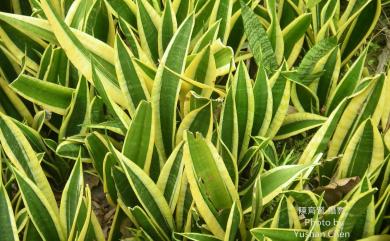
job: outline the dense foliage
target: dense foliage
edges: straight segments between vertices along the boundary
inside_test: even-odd
[[[382,10],[390,2],[377,0],[240,0],[1,0],[0,8],[0,241],[147,240],[159,241],[180,240],[272,240],[276,241],[311,240],[389,240],[390,164],[390,75],[367,67],[367,61]]]

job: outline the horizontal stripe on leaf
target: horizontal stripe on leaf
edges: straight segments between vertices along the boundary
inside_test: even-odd
[[[247,36],[252,53],[254,53],[254,57],[258,66],[263,66],[268,73],[272,73],[278,66],[276,61],[276,57],[270,41],[266,32],[260,22],[257,15],[241,0],[242,17],[243,19],[245,32]]]

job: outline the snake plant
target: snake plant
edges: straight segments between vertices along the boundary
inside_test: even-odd
[[[390,240],[389,204],[390,200],[390,73],[374,73],[367,68],[367,60],[377,23],[389,1],[372,0],[106,0],[3,0],[0,4],[0,241],[89,241],[146,240],[157,241],[184,240],[209,241],[262,240],[287,241]],[[99,205],[105,207],[102,215]]]

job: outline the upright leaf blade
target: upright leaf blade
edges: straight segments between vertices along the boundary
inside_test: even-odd
[[[114,67],[102,59],[101,57],[107,54],[102,52],[101,56],[96,57],[97,61],[96,66],[92,67],[91,57],[91,53],[76,36],[61,18],[55,10],[52,1],[46,0],[41,1],[42,8],[51,26],[56,38],[67,55],[69,59],[86,78],[89,82],[93,83],[92,76],[92,71],[95,67],[95,73],[101,78],[103,84],[112,97],[115,102],[120,104],[126,107],[126,102],[124,98],[120,93],[120,90],[117,82],[114,76]],[[111,53],[113,48],[108,48]]]
[[[48,201],[51,208],[57,212],[58,209],[55,198],[49,183],[46,177],[35,152],[32,147],[23,133],[18,127],[12,120],[12,119],[4,115],[0,111],[0,141],[5,152],[9,159],[22,174],[34,182],[43,194]]]
[[[162,192],[163,192],[164,196],[168,203],[173,213],[179,198],[183,175],[184,170],[183,153],[183,143],[179,143],[179,144],[172,153],[165,164],[160,173],[158,180],[157,185]]]
[[[266,32],[262,26],[256,14],[242,1],[241,2],[242,17],[244,24],[245,32],[247,36],[251,50],[254,55],[254,57],[258,66],[262,66],[266,69],[267,73],[271,73],[276,70],[278,65],[276,59],[272,45],[270,41]]]
[[[223,238],[225,234],[224,228],[227,226],[228,216],[223,214],[229,213],[234,202],[237,201],[238,209],[241,209],[238,194],[226,168],[217,151],[210,142],[199,135],[195,136],[187,131],[186,140],[188,141],[185,143],[184,150],[185,169],[193,197],[200,214],[203,218],[211,231],[216,237]]]
[[[371,119],[368,119],[360,125],[350,140],[347,146],[343,156],[340,161],[339,166],[339,170],[338,174],[339,178],[358,176],[362,178],[368,170],[368,175],[371,175],[381,164],[384,160],[384,149],[383,142],[378,129],[373,124]]]
[[[15,219],[13,210],[6,190],[1,180],[0,182],[0,230],[1,234],[0,237],[0,241],[19,241],[18,233]],[[1,167],[0,170],[1,172]]]
[[[235,77],[233,78],[232,85],[233,90],[235,93],[235,98],[237,115],[238,135],[238,156],[241,158],[246,151],[248,147],[253,124],[254,116],[254,97],[252,84],[250,79],[249,74],[243,62],[241,62],[238,67]]]
[[[339,234],[343,233],[347,233],[352,231],[355,224],[357,220],[356,218],[359,214],[363,210],[368,206],[372,199],[373,194],[377,190],[373,189],[359,195],[351,200],[344,208],[339,218],[336,226],[334,232],[335,235],[330,239],[331,241],[342,240],[348,240],[349,237],[344,237]]]
[[[82,167],[81,161],[79,158],[75,163],[72,172],[64,189],[61,200],[60,209],[60,218],[62,225],[67,233],[69,235],[76,220],[82,203],[83,191],[84,185]]]
[[[41,237],[45,240],[61,241],[65,241],[65,234],[62,228],[56,211],[50,205],[47,199],[42,191],[26,176],[14,168],[14,174],[19,186],[24,203],[26,206],[30,217]]]
[[[147,173],[149,173],[152,157],[154,145],[154,126],[152,120],[152,108],[149,102],[142,101],[139,105],[136,112],[135,116],[130,125],[127,133],[125,139],[122,152],[124,155],[135,163]]]
[[[166,1],[165,3],[165,7],[162,18],[160,22],[160,24],[158,34],[158,45],[159,55],[162,56],[170,41],[177,29],[177,26],[176,17],[170,1]]]
[[[156,185],[148,175],[137,165],[131,161],[122,154],[115,150],[114,151],[114,155],[116,155],[120,163],[133,190],[137,196],[137,198],[142,205],[149,217],[153,220],[153,224],[156,225],[168,238],[174,227],[173,217],[170,208],[163,195]]]
[[[189,44],[194,23],[194,16],[189,16],[181,25],[169,44],[162,59],[156,74],[153,87],[152,96],[153,117],[156,130],[156,145],[161,159],[166,160],[167,156],[172,152],[174,144],[174,140],[176,129],[176,108],[181,82],[180,78],[170,71],[173,71],[180,74],[184,71],[186,57],[188,50]]]
[[[85,78],[80,78],[78,85],[71,103],[70,102],[70,107],[65,116],[61,125],[59,136],[59,140],[60,139],[74,135],[83,134],[86,132],[86,128],[87,127],[83,126],[89,122],[89,112],[90,98],[88,84]]]
[[[133,59],[134,55],[126,45],[122,39],[117,35],[115,43],[115,66],[117,75],[120,87],[126,98],[128,102],[128,106],[129,110],[131,116],[134,116],[137,107],[141,100],[147,100],[151,97],[147,88],[146,82],[141,76],[137,70]]]

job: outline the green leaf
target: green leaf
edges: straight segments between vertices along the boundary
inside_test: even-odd
[[[69,237],[69,239],[74,239],[77,237],[76,241],[82,241],[90,239],[95,238],[95,240],[101,240],[101,238],[95,237],[92,236],[97,234],[92,233],[93,230],[92,217],[91,195],[89,187],[87,185],[85,192],[85,199],[84,197],[81,209],[85,212],[81,212],[75,221],[77,223],[72,227],[74,227],[71,231],[71,233]]]
[[[256,228],[251,230],[252,235],[258,240],[264,240],[264,236],[273,240],[284,241],[303,241],[305,240],[308,233],[308,230],[298,229],[292,229],[272,228]]]
[[[131,1],[121,0],[107,0],[107,2],[111,7],[114,11],[114,15],[119,18],[125,21],[133,26],[136,26],[136,14],[133,9],[135,3]]]
[[[186,227],[188,223],[191,223],[191,218],[192,216],[191,209],[193,202],[193,200],[186,174],[182,176],[180,191],[176,206],[175,217],[176,224],[178,232],[179,231],[183,231]]]
[[[247,36],[251,50],[254,55],[255,60],[258,66],[264,66],[267,73],[271,73],[276,70],[278,66],[272,45],[269,39],[267,34],[261,24],[259,20],[257,15],[242,1],[241,2],[242,16],[244,24],[245,32]]]
[[[161,18],[156,11],[150,4],[148,1],[142,0],[137,0],[137,25],[139,33],[141,45],[143,49],[147,51],[155,63],[159,59],[158,46],[158,27],[161,22]]]
[[[183,156],[185,161],[185,170],[190,186],[192,195],[199,212],[214,235],[219,238],[223,238],[225,234],[224,228],[226,227],[228,219],[228,214],[234,202],[237,201],[237,205],[240,210],[241,208],[238,202],[239,199],[238,194],[226,168],[216,149],[210,142],[199,135],[195,136],[187,131],[186,138],[187,142],[185,143]]]
[[[86,27],[87,23],[89,17],[88,16],[92,10],[97,1],[89,0],[82,1],[78,0],[77,0],[72,3],[72,7],[70,8],[68,13],[67,16],[66,21],[69,26],[72,27],[79,29],[83,31],[86,31]]]
[[[375,216],[376,218],[375,209],[375,201],[373,196],[371,200],[368,205],[360,215],[360,216],[356,217],[356,223],[352,232],[350,236],[350,238],[355,239],[371,236],[375,234]],[[367,175],[365,176],[364,176],[357,191],[353,194],[352,198],[357,196],[362,193],[372,190],[372,185]]]
[[[88,109],[90,105],[90,100],[88,84],[85,78],[81,78],[78,83],[78,85],[75,91],[75,94],[72,99],[69,109],[65,115],[60,128],[59,139],[65,138],[74,135],[85,134],[86,130],[85,124],[89,122],[89,113]]]
[[[303,84],[308,85],[316,79],[311,77],[314,74],[322,72],[327,59],[329,55],[337,45],[337,40],[334,38],[329,38],[323,40],[319,42],[311,48],[306,54],[300,64],[297,70],[297,78],[299,82]]]
[[[24,238],[26,241],[27,237],[32,241],[44,241],[41,237],[34,225],[31,221],[28,221],[27,226],[26,224],[26,229],[24,233]]]
[[[235,101],[235,93],[232,88],[229,88],[226,98],[221,111],[222,113],[220,121],[220,136],[221,140],[234,157],[237,157],[238,153],[238,128],[237,109]]]
[[[114,40],[114,35],[115,27],[111,12],[106,5],[106,1],[102,0],[96,0],[92,5],[86,15],[85,12],[82,16],[86,19],[85,20],[83,31],[93,36],[97,39],[107,43],[111,45]]]
[[[298,112],[304,112],[319,113],[320,111],[318,98],[315,93],[310,87],[297,82],[296,80],[291,80],[295,82],[292,83],[291,96],[291,101]]]
[[[329,113],[335,109],[335,108],[341,100],[347,96],[352,94],[359,83],[360,82],[364,66],[367,54],[368,49],[367,47],[364,51],[354,63],[350,68],[348,71],[340,81],[333,93],[331,93],[331,95],[327,104],[327,113]]]
[[[295,113],[289,115],[285,118],[283,123],[277,134],[274,138],[274,140],[278,140],[285,139],[290,137],[321,126],[321,125],[328,119],[324,117],[319,115],[307,113]]]
[[[220,21],[220,25],[217,37],[221,39],[223,43],[227,42],[230,29],[233,2],[235,1],[231,0],[216,0],[210,16],[209,26],[210,24],[210,26],[214,24],[215,22]]]
[[[197,241],[221,241],[221,239],[214,237],[216,236],[206,234],[196,233],[176,233],[176,234],[184,237],[190,240]]]
[[[140,52],[143,52],[139,42],[138,41],[135,34],[133,28],[132,30],[132,25],[131,25],[125,21],[121,18],[118,19],[119,23],[119,27],[128,43],[128,46],[127,46],[131,51],[132,55],[133,53],[135,57],[140,58]],[[149,61],[147,62],[152,62],[149,58]]]
[[[117,34],[115,44],[115,66],[118,79],[120,87],[125,96],[128,103],[130,115],[133,116],[138,105],[142,100],[147,100],[151,97],[147,88],[146,82],[141,76],[137,70],[133,59],[134,55],[133,54],[126,45],[121,38]]]
[[[234,54],[233,49],[222,44],[222,43],[218,38],[211,46],[212,51],[214,54],[215,62],[217,69],[217,76],[221,76],[226,75],[230,73],[232,69],[235,69],[235,64],[233,60]]]
[[[310,13],[306,13],[301,15],[296,18],[288,25],[283,29],[284,49],[284,56],[287,60],[296,50],[294,48],[300,39],[304,37],[305,34],[311,23],[311,15]]]
[[[385,91],[384,84],[385,79],[383,75],[372,78],[364,79],[360,85],[358,86],[361,90],[352,96],[352,98],[346,107],[344,112],[337,126],[331,141],[328,153],[328,157],[333,158],[343,151],[347,143],[347,141],[356,130],[360,124],[370,118],[375,126],[379,123],[379,114],[382,110],[381,97]]]
[[[136,195],[131,187],[130,183],[127,179],[126,175],[120,168],[116,166],[112,166],[111,171],[111,175],[114,181],[118,199],[117,198],[118,205],[120,205],[122,209],[126,214],[126,215],[130,217],[133,216],[129,212],[129,207],[134,207],[140,204],[138,200]],[[117,161],[115,156],[111,153],[110,153],[106,156],[112,158],[115,162]]]
[[[276,197],[281,194],[283,190],[290,186],[292,182],[296,180],[298,176],[302,174],[306,170],[311,166],[305,165],[283,165],[271,169],[261,174],[255,173],[253,177],[252,176],[253,182],[252,186],[257,182],[256,179],[258,175],[260,176],[261,188],[261,198],[262,196],[261,204],[263,206],[270,202]],[[250,191],[243,194],[242,199],[242,204],[244,213],[250,212],[253,206],[252,191]],[[256,192],[260,192],[259,190]],[[267,185],[264,184],[267,183]]]
[[[358,195],[349,202],[347,204],[344,208],[339,218],[336,226],[334,232],[334,236],[330,239],[331,241],[342,240],[348,240],[349,237],[345,237],[348,235],[340,235],[342,234],[346,234],[351,232],[357,220],[356,216],[360,215],[362,210],[365,210],[371,201],[374,193],[376,192],[376,188],[365,192]]]
[[[69,178],[64,188],[61,200],[60,211],[60,218],[62,225],[65,229],[69,236],[77,218],[77,216],[81,207],[82,201],[84,184],[83,177],[82,164],[80,159],[77,159],[74,166]]]
[[[149,102],[141,101],[137,109],[134,117],[131,123],[127,132],[122,150],[122,152],[125,156],[131,160],[141,168],[147,173],[149,173],[152,157],[154,145],[154,126],[152,120],[152,107]]]
[[[237,113],[238,139],[238,154],[241,158],[246,151],[248,147],[253,124],[254,114],[254,97],[252,85],[248,72],[243,62],[240,62],[236,73],[232,81],[232,91],[234,92],[235,104]]]
[[[273,50],[274,50],[277,63],[279,64],[283,61],[284,53],[284,41],[283,36],[279,22],[279,18],[277,15],[277,10],[275,1],[271,0],[267,0],[266,3],[267,10],[270,17],[270,25],[268,28],[267,33],[271,42]]]
[[[46,49],[41,60],[41,61],[37,78],[49,82],[56,84],[59,84],[63,86],[69,86],[69,77],[70,77],[68,73],[69,69],[69,61],[63,49],[59,47],[55,48],[50,44]]]
[[[56,154],[62,157],[71,159],[75,160],[80,156],[83,162],[84,161],[89,161],[89,156],[87,151],[85,147],[78,141],[71,138],[68,138],[63,141],[58,145],[56,150]]]
[[[176,17],[170,1],[166,1],[164,7],[165,7],[160,23],[161,21],[158,31],[158,45],[159,55],[162,56],[170,41],[177,29],[177,26]]]
[[[56,212],[58,208],[56,202],[53,192],[41,166],[37,156],[32,147],[23,133],[18,127],[12,120],[12,119],[0,113],[0,141],[3,149],[8,158],[12,163],[18,170],[20,172],[35,183],[48,201],[51,208]]]
[[[272,96],[273,100],[272,102],[273,106],[272,119],[266,134],[267,137],[272,138],[276,135],[284,120],[288,111],[291,92],[291,81],[281,74],[280,73],[281,69],[279,69],[270,80],[272,84]],[[286,66],[281,67],[285,68]]]
[[[313,192],[312,191],[302,190],[296,191],[298,190],[288,190],[284,192],[286,195],[293,198],[295,203],[296,204],[300,207],[312,207],[317,206],[318,200],[319,200],[319,196]]]
[[[330,93],[335,90],[333,89],[336,87],[340,72],[341,61],[340,52],[339,48],[335,48],[328,58],[326,63],[325,63],[323,71],[321,76],[318,82],[317,92],[316,93],[318,97],[319,101],[319,106],[322,107],[326,104],[327,98],[328,100]]]
[[[217,21],[207,29],[207,30],[200,38],[195,45],[192,52],[193,54],[199,52],[217,39],[217,34],[219,30],[220,25],[220,21]]]
[[[242,221],[242,213],[239,211],[241,211],[238,207],[236,203],[237,202],[234,202],[230,212],[227,224],[226,230],[226,234],[224,240],[227,241],[232,241],[236,240],[236,236],[238,232],[240,225],[240,224]]]
[[[257,135],[261,136],[265,136],[270,124],[272,116],[273,110],[273,99],[270,84],[266,73],[263,67],[264,66],[260,66],[258,71],[253,89],[254,103],[254,117],[253,122],[252,135],[257,136]]]
[[[54,44],[58,45],[58,41],[52,30],[50,25],[47,20],[38,18],[21,15],[0,12],[0,19],[8,23],[13,26],[17,29],[35,38],[40,38]],[[91,53],[94,53],[94,55],[99,56],[103,59],[113,64],[113,58],[109,56],[112,50],[108,45],[81,31],[71,28],[71,30],[75,35]],[[95,47],[100,46],[97,48]]]
[[[277,209],[273,217],[270,228],[300,228],[299,218],[296,211],[294,206],[290,200],[284,196],[283,196],[279,202]]]
[[[358,241],[385,241],[390,239],[390,235],[383,234],[385,235],[375,235],[365,238],[357,240]]]
[[[45,196],[43,192],[26,176],[17,170],[15,168],[13,171],[19,187],[24,203],[27,208],[28,213],[35,227],[44,241],[45,240],[61,241],[65,241],[65,234],[61,226],[60,221],[57,215],[57,211],[51,207],[48,200]]]
[[[183,139],[186,130],[193,132],[198,132],[207,138],[211,139],[213,128],[213,107],[211,102],[208,103],[186,114],[181,123],[177,131],[176,143],[180,143]]]
[[[92,78],[96,89],[106,105],[111,113],[116,118],[120,121],[120,128],[122,131],[126,131],[131,121],[127,114],[120,107],[120,106],[115,103],[113,98],[107,90],[104,85],[102,81],[96,72],[95,68],[93,68],[92,71]]]
[[[91,132],[85,139],[85,145],[92,160],[92,163],[100,178],[103,179],[103,164],[104,158],[109,151],[108,145],[109,145],[105,137],[97,132]]]
[[[55,84],[37,79],[33,77],[22,74],[13,82],[10,86],[14,91],[28,100],[36,104],[40,105],[44,108],[55,113],[63,115],[65,114],[68,107],[71,103],[72,99],[73,89],[65,87]]]
[[[4,112],[5,113],[9,116],[21,121],[25,119],[29,125],[33,122],[33,117],[26,105],[20,97],[10,88],[9,84],[6,80],[1,77],[0,78],[0,112]]]
[[[282,190],[287,187],[304,171],[309,167],[306,165],[286,165],[277,167],[270,170],[261,175],[260,174],[260,179],[262,186],[263,206],[269,202],[274,199],[278,195],[279,195]]]
[[[127,178],[140,203],[141,203],[147,214],[151,219],[154,225],[165,234],[166,238],[170,236],[170,234],[174,228],[173,217],[170,209],[168,204],[165,199],[162,192],[158,188],[157,186],[147,174],[136,164],[127,158],[122,154],[115,150],[114,151],[113,155],[116,155],[122,167],[125,172]]]
[[[382,139],[379,131],[377,127],[373,125],[372,120],[368,119],[361,124],[349,141],[346,147],[344,154],[339,163],[338,176],[340,178],[358,176],[362,178],[367,171],[370,176],[379,167],[384,160],[384,148]]]
[[[376,212],[375,223],[375,232],[379,232],[383,223],[385,219],[385,213],[388,206],[390,202],[390,189],[389,185],[385,186],[382,186],[381,189],[385,187],[387,188],[381,192],[383,193],[380,193],[380,198],[376,204],[375,205]],[[390,169],[388,164],[385,174],[389,172]]]
[[[15,219],[14,213],[6,190],[2,182],[0,180],[0,233],[1,231],[0,241],[19,241],[18,232]],[[1,167],[0,170],[1,172]]]
[[[258,226],[259,222],[260,224],[261,213],[263,209],[263,204],[262,200],[263,198],[262,193],[262,189],[260,177],[257,177],[255,181],[253,186],[252,197],[252,206],[249,225],[250,225],[251,228]]]
[[[181,99],[185,95],[190,88],[196,93],[205,97],[211,97],[217,75],[217,69],[215,57],[212,52],[213,52],[212,47],[208,45],[198,53],[195,56],[191,62],[186,69],[184,75],[189,78],[199,83],[205,84],[207,88],[200,88],[185,82],[183,83],[181,91]]]
[[[196,38],[195,37],[201,34],[204,29],[205,24],[209,23],[211,14],[215,4],[216,4],[216,1],[212,0],[206,0],[208,1],[203,1],[203,4],[198,3],[196,7],[197,11],[195,15],[195,22],[193,31],[193,35],[196,40]],[[181,3],[180,7],[187,5],[186,8],[190,5],[189,1],[180,0],[176,0],[174,1],[179,2]],[[186,18],[183,12],[182,13],[178,12],[179,9],[177,9],[177,17],[179,23],[179,15],[181,15],[182,19]],[[188,7],[186,10],[189,11]]]
[[[363,1],[364,5],[360,9],[354,5],[353,7],[357,14],[356,18],[351,16],[345,15],[349,21],[354,21],[351,23],[340,18],[340,22],[345,25],[339,28],[343,30],[344,26],[348,27],[344,31],[340,31],[339,35],[343,34],[343,38],[340,38],[340,43],[342,43],[341,49],[342,51],[342,57],[343,61],[342,65],[344,65],[355,55],[357,51],[367,39],[374,29],[378,21],[381,14],[382,5],[380,0],[374,0],[370,1]],[[355,4],[355,2],[351,2],[351,4]],[[345,13],[349,13],[346,10]],[[343,14],[342,18],[345,16]]]
[[[317,4],[321,2],[321,0],[306,0],[306,7],[308,8],[312,8],[316,6]]]
[[[162,192],[163,192],[164,196],[168,203],[173,213],[174,209],[175,210],[178,200],[182,183],[182,178],[184,170],[183,153],[183,143],[179,143],[170,156],[167,161],[164,165],[160,173],[158,180],[157,185]]]
[[[94,38],[93,42],[97,45],[92,48],[99,49],[100,53],[96,55],[92,54],[90,50],[84,46],[82,42],[72,31],[61,18],[55,10],[53,3],[48,0],[42,0],[41,2],[42,8],[51,26],[56,38],[66,53],[68,58],[77,69],[82,74],[86,77],[86,79],[92,83],[94,82],[92,78],[93,70],[100,79],[107,91],[115,102],[120,104],[126,107],[126,102],[120,91],[115,75],[115,70],[113,64],[113,49]],[[93,59],[97,60],[93,68],[91,60]],[[107,57],[107,55],[111,55],[111,57]]]
[[[342,101],[336,109],[332,112],[328,119],[310,140],[297,163],[300,164],[306,164],[311,162],[316,155],[320,153],[325,151],[330,140],[334,132],[346,105],[346,100]]]
[[[159,155],[162,160],[166,160],[167,156],[171,153],[174,145],[174,140],[176,129],[176,107],[181,83],[180,78],[171,72],[172,71],[180,74],[184,71],[186,57],[193,27],[194,20],[194,16],[189,16],[182,24],[177,31],[168,46],[161,61],[155,77],[152,94],[152,102],[154,123],[156,130],[156,145]]]
[[[2,42],[5,47],[10,50],[18,62],[25,62],[26,69],[34,73],[38,70],[39,57],[46,47],[46,43],[39,39],[34,39],[30,37],[18,29],[11,25],[7,23],[2,22],[0,28],[0,35],[2,39]]]
[[[150,238],[148,239],[159,240],[157,241],[163,240],[167,240],[160,232],[154,223],[148,216],[140,207],[136,206],[130,210],[135,219],[137,223],[144,231]]]
[[[105,156],[103,163],[103,175],[101,179],[103,183],[103,188],[104,192],[108,194],[107,197],[108,201],[111,203],[117,204],[118,195],[115,184],[115,181],[112,175],[112,169],[114,168],[115,164],[117,164],[115,159],[111,153],[107,153]]]

